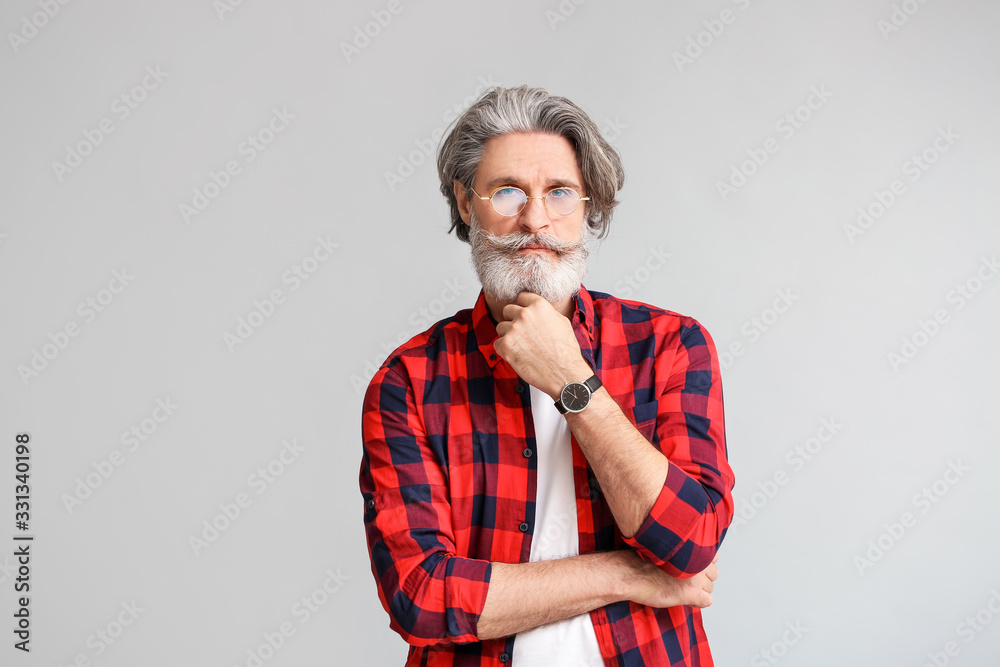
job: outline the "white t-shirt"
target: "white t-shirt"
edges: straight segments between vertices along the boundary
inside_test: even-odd
[[[555,407],[550,396],[530,385],[530,397],[537,448],[537,489],[535,522],[529,560],[533,562],[579,555],[579,542],[570,432],[568,423]],[[596,667],[604,665],[589,612],[517,634],[514,641],[512,667]]]

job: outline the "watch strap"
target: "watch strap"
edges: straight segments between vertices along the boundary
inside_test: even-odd
[[[595,374],[582,383],[590,389],[592,395],[599,389],[602,387],[602,383],[598,376]]]

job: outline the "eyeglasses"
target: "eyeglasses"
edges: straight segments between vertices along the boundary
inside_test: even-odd
[[[570,215],[576,211],[581,201],[589,201],[590,197],[581,197],[573,188],[563,187],[554,187],[541,196],[529,196],[522,190],[513,186],[501,186],[495,190],[488,196],[482,196],[472,188],[473,193],[482,200],[489,200],[493,208],[499,215],[507,217],[517,215],[524,207],[529,199],[542,199],[544,207],[549,214],[561,217]]]

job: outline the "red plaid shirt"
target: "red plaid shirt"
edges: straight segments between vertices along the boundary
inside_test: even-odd
[[[365,396],[363,411],[364,451],[360,475],[367,540],[380,600],[390,616],[390,626],[411,645],[406,666],[509,666],[515,636],[479,641],[476,627],[487,596],[492,562],[519,563],[528,562],[534,524],[537,460],[528,386],[495,351],[496,328],[481,292],[475,306],[440,322],[397,349],[376,373]],[[634,547],[640,556],[673,576],[692,576],[710,565],[732,519],[734,476],[727,459],[719,363],[711,337],[693,318],[580,288],[572,321],[583,355],[633,425],[671,461],[664,485],[646,520],[632,538],[623,539],[595,478],[574,437],[572,443],[580,554]],[[607,666],[713,665],[699,609],[686,606],[655,608],[622,601],[589,612]]]

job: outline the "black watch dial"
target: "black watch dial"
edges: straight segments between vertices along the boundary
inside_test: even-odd
[[[591,391],[585,384],[574,382],[565,386],[560,396],[561,401],[566,410],[570,412],[578,412],[586,408],[590,401],[591,395]]]

